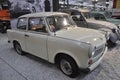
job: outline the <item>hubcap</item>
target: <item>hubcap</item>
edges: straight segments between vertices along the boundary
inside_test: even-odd
[[[62,59],[60,63],[61,70],[66,74],[69,75],[73,74],[72,73],[72,68],[69,62],[63,59]]]

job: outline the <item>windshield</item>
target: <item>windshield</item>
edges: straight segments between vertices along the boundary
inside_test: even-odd
[[[61,15],[57,16],[51,16],[46,18],[47,20],[47,22],[49,26],[50,31],[54,32],[59,30],[64,29],[68,27],[74,27],[70,25],[76,25],[72,19],[72,18],[66,15],[62,16],[63,15],[59,16]]]
[[[91,14],[90,12],[82,12],[85,18],[88,19],[94,19],[94,18]]]

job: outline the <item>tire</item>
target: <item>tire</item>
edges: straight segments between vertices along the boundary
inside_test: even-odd
[[[6,33],[7,31],[7,26],[3,26],[2,31],[2,33]]]
[[[20,45],[18,42],[14,42],[13,45],[15,50],[19,55],[23,55],[24,54]]]
[[[74,60],[70,57],[65,55],[65,56],[60,57],[58,65],[61,71],[66,75],[72,78],[74,78],[78,76],[79,72],[78,66],[76,64]]]

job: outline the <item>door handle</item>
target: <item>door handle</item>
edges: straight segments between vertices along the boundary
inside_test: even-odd
[[[29,37],[29,35],[25,34],[25,37]]]

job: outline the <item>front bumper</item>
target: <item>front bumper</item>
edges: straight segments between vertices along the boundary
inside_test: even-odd
[[[107,51],[108,48],[106,47],[104,52],[102,56],[95,62],[86,69],[87,70],[91,71],[95,69],[100,63],[104,56]]]

